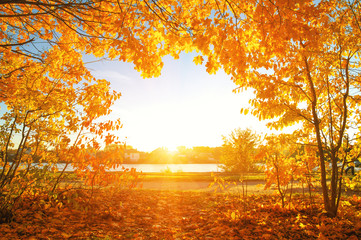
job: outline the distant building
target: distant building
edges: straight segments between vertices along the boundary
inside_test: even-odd
[[[135,149],[126,149],[125,152],[125,161],[130,162],[137,163],[139,161],[140,157],[140,153]]]

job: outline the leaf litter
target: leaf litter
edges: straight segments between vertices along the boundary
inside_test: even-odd
[[[234,195],[218,194],[203,192],[178,191],[130,190],[110,191],[105,189],[92,192],[88,190],[67,191],[54,200],[45,195],[32,196],[21,201],[16,210],[14,220],[10,223],[4,223],[0,225],[0,239],[261,239],[361,239],[361,197],[354,196],[343,199],[339,214],[336,218],[328,218],[323,214],[321,198],[315,199],[312,204],[302,195],[296,196],[288,207],[282,208],[277,197],[273,195],[252,195],[245,198]]]

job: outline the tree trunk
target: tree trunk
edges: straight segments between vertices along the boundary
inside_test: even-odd
[[[313,123],[315,131],[319,156],[320,163],[321,177],[321,181],[322,191],[323,195],[324,207],[328,215],[332,217],[336,216],[337,212],[337,208],[336,210],[333,203],[331,207],[328,191],[325,162],[325,155],[322,141],[321,136],[320,124],[320,120],[318,117],[316,108],[317,106],[317,97],[310,71],[307,58],[305,55],[303,61],[304,59],[306,69],[306,73],[309,85],[309,89],[311,93],[311,104]]]

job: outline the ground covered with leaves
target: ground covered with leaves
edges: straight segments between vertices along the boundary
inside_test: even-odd
[[[132,190],[113,191],[101,190],[93,192],[89,190],[66,191],[54,201],[45,196],[28,197],[19,203],[12,223],[4,223],[0,225],[0,239],[361,239],[361,197],[354,196],[343,199],[339,214],[336,218],[331,219],[323,214],[320,198],[314,198],[312,204],[302,196],[295,196],[291,205],[281,209],[276,195],[253,195],[246,198],[230,195],[199,192],[172,191]]]

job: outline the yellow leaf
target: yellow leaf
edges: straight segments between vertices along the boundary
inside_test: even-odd
[[[72,235],[64,232],[61,233],[61,234],[64,239],[68,239],[68,238],[72,237]]]
[[[193,61],[196,65],[200,64],[200,66],[203,62],[203,57],[201,56],[196,56],[193,60]]]

